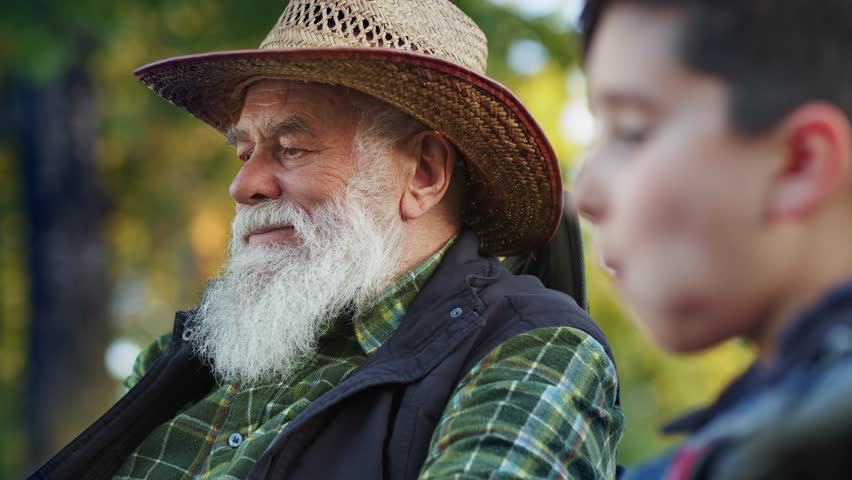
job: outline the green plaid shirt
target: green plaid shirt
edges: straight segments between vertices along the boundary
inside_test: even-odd
[[[509,339],[478,363],[457,387],[434,434],[420,478],[547,478],[614,479],[615,453],[622,432],[623,413],[615,403],[617,384],[615,368],[599,343],[585,332],[565,327],[536,329]],[[315,355],[287,381],[249,387],[231,383],[214,388],[203,400],[185,407],[175,418],[154,430],[127,459],[114,478],[125,480],[148,479],[243,479],[272,442],[309,404],[341,382],[392,336],[412,301],[434,272],[450,243],[407,275],[383,294],[371,311],[350,323],[341,322],[322,337]],[[163,335],[139,355],[131,376],[125,382],[126,390],[135,385],[162,352],[166,350],[172,334]]]

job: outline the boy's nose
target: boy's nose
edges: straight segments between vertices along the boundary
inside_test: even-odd
[[[594,224],[600,223],[605,216],[606,211],[605,202],[605,196],[603,186],[597,177],[596,167],[587,160],[582,165],[574,180],[574,189],[573,193],[574,201],[574,207],[578,214]]]

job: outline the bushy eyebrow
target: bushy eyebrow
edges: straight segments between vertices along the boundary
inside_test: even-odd
[[[267,125],[263,130],[265,136],[270,137],[288,136],[298,134],[306,134],[313,137],[314,133],[306,121],[302,118],[298,116],[293,116],[273,124]],[[250,141],[250,135],[245,131],[240,129],[235,126],[230,126],[225,133],[225,137],[227,145],[235,145],[240,141]]]

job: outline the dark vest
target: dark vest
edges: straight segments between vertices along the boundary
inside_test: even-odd
[[[351,479],[356,471],[358,478],[416,479],[426,456],[431,437],[453,391],[464,375],[481,359],[508,338],[536,328],[566,326],[582,329],[603,345],[611,359],[612,355],[602,332],[570,296],[544,288],[537,278],[529,276],[515,276],[504,269],[496,258],[479,256],[477,236],[464,231],[447,253],[426,287],[419,293],[395,334],[348,378],[316,400],[288,425],[256,464],[248,478]],[[155,427],[173,418],[185,404],[202,399],[215,385],[210,370],[196,358],[182,336],[191,315],[177,313],[172,344],[137,385],[98,420],[34,474],[32,479],[108,479]]]

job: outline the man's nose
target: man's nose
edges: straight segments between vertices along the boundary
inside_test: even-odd
[[[230,186],[229,193],[238,205],[254,205],[266,200],[280,198],[282,191],[279,182],[275,175],[275,166],[277,162],[267,153],[256,151],[251,156],[241,167]]]
[[[581,165],[580,169],[574,179],[574,188],[573,192],[574,204],[578,214],[594,224],[601,223],[606,215],[606,197],[605,186],[602,182],[600,169],[589,156]]]

